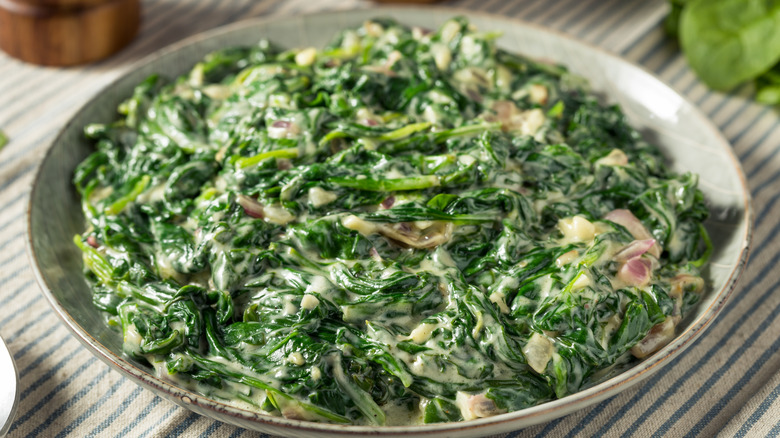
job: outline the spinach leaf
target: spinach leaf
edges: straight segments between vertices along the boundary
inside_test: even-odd
[[[680,17],[680,41],[686,56],[697,75],[708,85],[716,89],[727,90],[747,80],[752,79],[767,71],[780,60],[780,2],[773,0],[694,0],[685,6]]]

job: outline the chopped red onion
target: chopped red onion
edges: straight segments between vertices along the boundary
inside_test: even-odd
[[[238,203],[243,207],[245,212],[250,216],[256,218],[264,218],[263,206],[254,198],[244,195],[238,194]]]
[[[644,240],[635,240],[619,251],[615,256],[615,261],[622,262],[641,256],[650,250],[656,243],[654,239],[646,239]]]
[[[395,198],[394,196],[390,196],[383,201],[382,200],[381,206],[387,209],[391,208],[394,204],[395,202]]]
[[[481,418],[487,417],[499,414],[503,412],[495,403],[494,401],[488,398],[483,394],[478,394],[469,398],[467,407],[476,417]]]
[[[269,137],[278,139],[285,138],[292,138],[297,136],[300,132],[299,126],[291,121],[285,120],[275,120],[268,128],[268,133]]]
[[[641,222],[634,216],[632,212],[626,209],[615,209],[606,214],[604,218],[624,227],[638,240],[644,240],[652,238],[652,237]]]
[[[98,248],[100,246],[96,238],[92,235],[89,235],[86,240],[87,244],[88,244],[94,248]]]
[[[473,100],[479,103],[483,102],[483,96],[476,90],[470,88],[466,90],[466,94]]]
[[[514,103],[504,100],[494,102],[492,108],[496,113],[496,118],[500,121],[504,122],[509,120],[513,111],[517,107],[515,107]]]
[[[287,170],[292,168],[292,164],[290,160],[281,158],[276,159],[277,167],[280,170]]]
[[[651,261],[647,259],[638,257],[628,260],[622,264],[618,270],[617,275],[617,279],[630,286],[643,286],[649,284],[652,265]]]
[[[604,219],[611,221],[624,227],[628,230],[635,239],[640,240],[654,239],[652,236],[640,221],[634,216],[632,212],[626,209],[615,209],[605,215]],[[656,258],[660,257],[661,251],[660,245],[656,243],[647,251]]]
[[[418,27],[416,26],[412,29],[418,31],[422,36],[427,35],[433,33],[433,30],[430,29],[425,27]]]
[[[365,126],[374,126],[378,125],[378,122],[376,120],[370,119],[364,119],[357,122]]]

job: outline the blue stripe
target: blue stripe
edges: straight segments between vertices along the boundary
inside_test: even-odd
[[[4,259],[0,263],[0,268],[4,267],[14,262],[19,262],[23,260],[24,249],[20,249],[20,250]],[[11,274],[9,279],[12,278],[17,278],[18,271],[17,273],[16,271]],[[23,269],[27,269],[27,265],[25,262],[23,265]],[[35,281],[31,281],[28,283],[32,283]]]
[[[36,333],[35,339],[31,342],[27,344],[23,347],[14,352],[14,360],[18,362],[21,358],[41,341],[45,340],[49,336],[59,329],[61,325],[54,323],[45,331],[39,334]]]
[[[236,438],[243,434],[246,430],[238,427],[236,427],[236,430],[227,438]],[[261,438],[270,438],[270,436],[266,434],[261,434]]]
[[[9,239],[2,243],[0,243],[0,253],[4,251],[6,247],[12,243],[14,243],[23,247],[24,245],[24,239],[22,235],[18,235],[14,236],[10,236]],[[17,254],[22,254],[23,250],[17,252]]]
[[[586,426],[590,424],[598,415],[602,413],[611,402],[615,398],[610,396],[610,398],[601,402],[589,411],[587,415],[575,426],[572,428],[567,436],[571,437],[584,430]]]
[[[7,323],[20,316],[23,311],[27,310],[37,303],[43,299],[42,295],[37,294],[33,299],[21,306],[14,308],[15,312],[3,319],[0,323],[0,328],[4,328]],[[28,281],[27,284],[28,285],[33,281]],[[0,264],[0,267],[4,265],[5,264]]]
[[[24,69],[14,69],[13,68],[5,69],[3,76],[4,84],[9,84],[10,86],[0,88],[0,92],[4,95],[18,86],[24,85],[26,79],[34,81],[39,80],[40,76],[34,76]],[[0,117],[0,126],[8,126],[4,119]],[[4,102],[11,102],[16,103],[16,101],[12,101],[4,98]],[[5,61],[6,60],[11,59],[7,57],[0,58]],[[12,105],[11,103],[7,103],[6,106]],[[5,67],[8,64],[4,64]]]
[[[677,72],[669,79],[669,84],[675,85],[683,78],[686,73],[690,71],[690,70],[687,65],[687,63],[683,62],[679,67]]]
[[[168,411],[157,419],[157,423],[162,423],[179,410],[179,406],[175,406]],[[142,433],[137,436],[141,438],[146,437],[155,432],[155,430],[160,424],[154,424],[148,428]]]
[[[9,108],[13,108],[15,102],[25,102],[24,106],[17,109],[13,112],[9,112],[4,118],[3,125],[8,126],[18,119],[21,115],[30,114],[29,108],[37,106],[45,99],[51,96],[51,90],[67,90],[66,86],[68,82],[72,82],[73,77],[67,74],[63,75],[53,74],[48,77],[44,74],[39,75],[23,75],[28,77],[32,80],[27,83],[17,81],[16,86],[9,89],[9,93],[5,95],[3,101],[11,103]],[[30,102],[30,97],[41,94],[41,98]],[[35,124],[27,124],[28,127]]]
[[[582,10],[590,10],[594,0],[583,0],[576,5],[571,7],[565,14],[560,14],[551,16],[544,20],[544,24],[548,26],[557,28],[566,31],[575,24],[578,20],[582,18]],[[555,21],[560,20],[562,16],[568,15],[567,14],[571,16],[565,21],[556,25]]]
[[[727,103],[732,100],[736,101],[737,99],[725,94],[715,92],[717,93],[713,93],[716,98],[722,100],[721,105],[725,102]],[[751,86],[748,84],[744,84],[737,87],[732,93],[736,95],[740,93],[748,93]],[[741,108],[747,107],[753,104],[752,100],[744,99]]]
[[[612,14],[614,5],[622,0],[609,0],[606,2],[601,2],[599,6],[595,8],[598,13],[594,17],[593,12],[588,14],[588,19],[579,21],[586,21],[585,26],[576,34],[581,38],[586,38],[590,32],[591,32],[604,21],[606,17]]]
[[[641,9],[642,5],[627,6],[624,1],[623,6],[623,11],[617,16],[617,20],[612,19],[608,21],[610,21],[619,23],[623,21],[628,17],[635,14],[639,10]],[[592,40],[593,44],[599,45],[609,36],[615,33],[615,26],[609,25],[604,28],[596,38],[597,39]]]
[[[124,427],[114,438],[124,438],[128,435],[129,431],[136,427],[140,422],[142,420],[159,404],[162,399],[158,396],[155,396],[154,398],[143,410],[136,418]]]
[[[78,353],[84,351],[80,349],[75,349],[67,355],[34,382],[22,391],[20,395],[20,400],[24,400],[32,393],[56,374],[60,370]]]
[[[646,63],[660,50],[666,47],[667,41],[663,38],[661,38],[641,57],[635,62],[642,65],[646,67]]]
[[[101,433],[105,430],[123,413],[127,410],[127,409],[143,391],[140,386],[136,386],[134,390],[125,398],[117,409],[90,432],[89,436],[101,436]]]
[[[761,403],[745,422],[734,436],[742,438],[745,437],[752,427],[762,418],[769,408],[780,396],[780,385],[777,385],[773,390]]]
[[[545,13],[549,11],[550,7],[546,8],[535,8],[529,12],[528,11],[523,15],[523,19],[532,22],[536,22],[539,17]],[[552,8],[559,9],[564,4],[559,2],[559,4],[552,6]],[[549,2],[545,5],[549,7]],[[540,4],[544,4],[544,2],[540,2]],[[564,31],[567,29],[563,29]]]
[[[634,50],[640,43],[644,42],[646,38],[653,38],[660,34],[660,39],[664,38],[663,34],[659,31],[652,30],[644,35],[638,38],[627,47],[619,52],[622,58],[629,59],[628,54]]]
[[[520,430],[512,432],[511,432],[504,438],[517,438],[517,437],[519,434],[528,429],[520,429]]]
[[[697,85],[700,85],[704,87],[706,91],[705,95],[702,97],[710,96],[711,92],[709,88],[703,85],[700,79],[698,79],[698,76],[694,73],[695,80],[693,81],[683,90],[683,94],[688,95],[690,94]],[[698,103],[697,101],[697,105],[698,107]]]
[[[779,436],[780,436],[780,422],[779,420],[767,434],[766,436],[771,438],[775,438]]]
[[[663,72],[672,65],[674,61],[680,58],[680,54],[677,51],[670,49],[666,51],[666,58],[662,60],[660,65],[653,69],[653,71],[658,77],[662,76]]]
[[[65,345],[67,344],[70,338],[70,334],[64,331],[60,339],[51,343],[51,347],[45,352],[37,357],[23,369],[19,371],[20,376],[26,376],[33,372],[41,363]],[[30,343],[32,345],[37,345],[38,339]],[[78,348],[71,352],[72,355],[78,352]]]
[[[43,130],[39,128],[31,131],[33,134],[41,134],[28,142],[21,142],[20,138],[27,134],[16,135],[13,140],[14,144],[19,143],[23,143],[26,145],[19,150],[9,149],[3,152],[3,158],[0,162],[0,173],[12,172],[13,167],[19,165],[22,160],[35,155],[37,150],[46,149],[55,135],[55,129]],[[36,164],[40,164],[41,160],[35,160]],[[27,189],[24,193],[19,193],[26,196]]]
[[[742,116],[744,115],[744,111],[750,107],[750,102],[745,102],[740,107],[736,108],[732,114],[722,123],[718,124],[718,129],[729,142],[734,150],[734,154],[739,154],[738,147],[739,145],[737,144],[742,137],[754,125],[755,121],[744,125],[740,131],[731,137],[726,136],[725,131]]]
[[[29,84],[29,88],[13,89],[20,92],[3,100],[9,102],[14,102],[23,101],[25,105],[13,112],[9,113],[4,123],[9,125],[15,122],[21,117],[30,114],[30,107],[37,107],[58,97],[58,92],[66,91],[65,95],[70,97],[69,101],[83,99],[83,94],[68,92],[73,89],[68,86],[77,87],[83,82],[94,81],[94,79],[82,76],[78,81],[74,81],[75,77],[67,74],[63,75],[53,75],[51,80],[41,81],[42,77],[36,77],[34,81]],[[35,117],[32,121],[24,124],[27,129],[31,130],[40,125],[40,120],[50,118],[45,116],[52,114],[58,114],[62,112],[53,110],[45,113],[36,112]],[[54,101],[60,104],[55,108],[62,108],[63,97]],[[71,103],[70,108],[74,107]],[[84,69],[88,71],[89,67]]]
[[[741,161],[746,161],[747,158],[759,148],[760,144],[759,142],[754,142],[752,146],[745,151],[738,155]],[[752,121],[750,126],[752,127],[756,125],[761,122],[764,116],[770,111],[768,108],[764,108]],[[741,134],[743,135],[748,131],[746,130]],[[776,124],[771,128],[773,129],[777,126]]]
[[[750,150],[740,153],[738,149],[742,148],[741,141],[742,137],[754,127],[758,124],[761,119],[766,113],[769,110],[765,108],[755,117],[751,117],[751,122],[747,124],[734,136],[728,137],[729,141],[734,147],[740,161],[743,161],[751,152]],[[736,120],[739,116],[743,115],[743,111],[751,104],[746,103],[736,111],[732,118],[729,122]]]
[[[523,15],[521,11],[528,8],[532,8],[535,6],[532,4],[530,7],[526,5],[529,3],[534,3],[533,1],[520,1],[515,4],[504,12],[504,15],[516,18],[522,18]],[[541,4],[544,2],[536,2],[536,4]]]
[[[503,6],[503,2],[497,1],[493,1],[495,2],[487,2],[483,4],[482,9],[483,11],[491,13],[496,13],[497,9]],[[300,7],[294,12],[298,12],[303,10],[305,8],[301,7]],[[312,5],[308,4],[310,5],[304,5],[309,7]]]
[[[541,1],[534,2],[532,1],[530,6],[525,6],[524,4],[518,5],[506,12],[506,15],[510,15],[528,21],[532,21],[527,17],[534,11],[539,8],[544,6],[545,2]]]
[[[205,430],[200,434],[199,438],[207,438],[212,435],[220,428],[225,424],[219,421],[213,421],[206,430]]]
[[[34,283],[34,280],[27,280],[27,281],[9,293],[9,296],[3,299],[1,306],[3,307],[7,306],[10,301],[17,297],[20,292],[28,287]],[[0,323],[0,328],[9,322],[14,317],[18,315],[14,311],[14,314],[10,315],[2,320]],[[8,281],[3,282],[2,286],[5,286],[5,283],[15,278],[15,276],[8,277]],[[41,297],[39,293],[34,301]],[[18,309],[17,305],[12,307],[15,309]],[[22,251],[17,253],[17,257],[19,256]],[[13,340],[10,337],[9,340]]]
[[[62,438],[69,434],[74,430],[80,426],[89,418],[93,415],[98,412],[99,408],[103,406],[107,400],[111,399],[116,393],[118,389],[127,380],[123,379],[119,379],[116,383],[109,388],[101,397],[84,412],[67,426],[59,432],[55,438]],[[106,372],[108,372],[107,368]]]
[[[8,209],[13,208],[14,205],[21,200],[27,200],[29,193],[28,191],[24,191],[17,193],[14,197],[10,199],[4,204],[3,208]],[[0,231],[4,230],[10,225],[18,223],[19,219],[25,215],[25,211],[17,213],[11,218],[0,226]]]
[[[246,5],[232,14],[227,17],[227,22],[232,22],[238,19],[246,16],[250,9],[256,5],[256,1],[248,1]],[[265,10],[259,13],[261,14],[265,13]],[[265,5],[268,6],[268,4]]]
[[[33,416],[39,414],[44,405],[55,399],[55,395],[57,394],[70,384],[90,366],[98,360],[93,356],[71,374],[63,381],[58,384],[55,388],[43,397],[42,397],[38,403],[22,415],[17,417],[8,432],[10,434],[20,426],[29,420]],[[61,369],[59,367],[49,371],[47,374],[53,374]],[[28,388],[25,392],[29,394],[31,388]]]
[[[85,386],[74,395],[61,405],[40,424],[32,431],[28,433],[27,437],[30,438],[38,437],[56,421],[67,409],[77,403],[99,382],[109,373],[109,367],[104,367],[104,369]]]
[[[780,199],[780,191],[773,196],[764,205],[763,211],[757,212],[754,225],[756,230],[759,230],[763,223],[765,219],[770,218],[774,219],[774,217],[771,213],[775,203]]]
[[[202,418],[198,413],[191,412],[183,421],[179,422],[173,430],[169,432],[166,438],[174,438],[182,435],[188,428],[194,424],[196,420]]]
[[[702,395],[715,385],[715,384],[741,357],[745,357],[746,350],[753,345],[760,335],[768,329],[780,313],[780,306],[776,306],[773,310],[733,353],[724,364],[720,366],[694,394],[664,422],[656,433],[657,435],[664,432],[668,432],[675,423],[699,401]],[[766,362],[780,347],[780,338],[778,338],[751,366],[735,384],[726,392],[694,427],[692,432],[703,429],[723,408],[743,386]],[[771,287],[774,288],[780,286],[780,280]]]
[[[26,331],[28,330],[34,325],[38,324],[38,322],[46,319],[42,318],[38,318],[31,320],[21,327],[17,329],[18,330],[6,338],[9,343],[15,341],[19,337]],[[47,310],[39,315],[41,317],[46,315],[52,312],[52,309],[49,307]],[[56,325],[52,326],[56,328]]]
[[[540,438],[549,436],[550,432],[554,430],[559,424],[563,422],[566,417],[560,417],[546,424],[544,428],[539,432],[537,433],[536,438]]]
[[[709,88],[705,87],[705,92],[698,100],[694,101],[695,106],[700,108],[705,100],[716,93]],[[697,79],[688,86],[683,92],[684,96],[689,96],[697,84],[700,84],[700,81]],[[690,96],[691,101],[693,96]]]
[[[750,171],[747,175],[749,180],[753,179],[766,165],[773,161],[768,158],[775,157],[779,151],[775,147],[769,156],[764,156]],[[767,139],[770,136],[776,132],[777,125],[774,125],[772,128],[767,130],[756,142],[757,144],[762,145]],[[769,180],[755,187],[751,192],[756,193],[762,191],[763,187],[767,185],[771,182],[773,182],[773,178],[770,178]]]
[[[13,292],[2,292],[7,295],[0,301],[0,308],[4,308],[7,306],[9,306],[12,301],[20,297]],[[4,289],[7,285],[9,283],[13,280],[18,279],[17,273],[14,273],[6,277],[0,279],[0,289]]]
[[[713,108],[705,113],[710,120],[714,119],[723,108],[725,108],[730,101],[730,99],[724,98],[720,98],[720,102]],[[728,120],[731,121],[735,120],[741,114],[739,111],[735,111]],[[724,123],[723,126],[725,126],[729,123]],[[720,125],[718,129],[721,129]]]

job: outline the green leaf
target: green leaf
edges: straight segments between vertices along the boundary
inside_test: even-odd
[[[756,95],[756,101],[766,104],[772,105],[776,105],[780,104],[780,64],[776,64],[773,68],[755,79]]]
[[[236,159],[235,166],[242,169],[258,165],[264,161],[273,158],[286,158],[288,159],[297,158],[299,154],[298,147],[290,148],[269,151],[253,156]]]
[[[461,419],[460,409],[452,402],[439,398],[435,398],[426,404],[423,413],[423,423],[426,424],[446,422],[453,421],[457,421]]]
[[[105,211],[106,214],[111,215],[119,214],[127,205],[135,200],[147,187],[151,179],[149,175],[143,175],[134,185],[130,191],[130,192],[113,202]]]
[[[773,0],[694,0],[683,9],[680,22],[680,36],[682,47],[691,66],[700,78],[710,87],[721,90],[727,90],[766,71],[780,60],[780,2]]]
[[[340,186],[369,191],[378,191],[383,192],[400,191],[417,190],[440,186],[440,177],[435,175],[424,175],[404,178],[390,179],[360,178],[350,177],[332,177],[327,179],[328,182],[336,184]]]

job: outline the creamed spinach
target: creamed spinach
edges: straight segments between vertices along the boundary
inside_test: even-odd
[[[495,47],[496,33],[476,31],[464,18],[451,19],[434,33],[378,19],[340,33],[325,49],[281,49],[268,42],[210,53],[187,74],[170,81],[155,74],[141,83],[119,108],[120,120],[85,128],[96,149],[75,171],[74,183],[81,196],[87,231],[73,240],[81,250],[94,303],[123,334],[125,354],[154,367],[159,376],[221,401],[252,410],[306,420],[381,425],[467,420],[517,410],[571,394],[613,375],[672,340],[678,322],[705,286],[700,272],[711,248],[702,224],[708,213],[694,174],[670,174],[658,149],[644,141],[616,106],[605,106],[587,92],[585,83],[562,67],[534,61]]]

